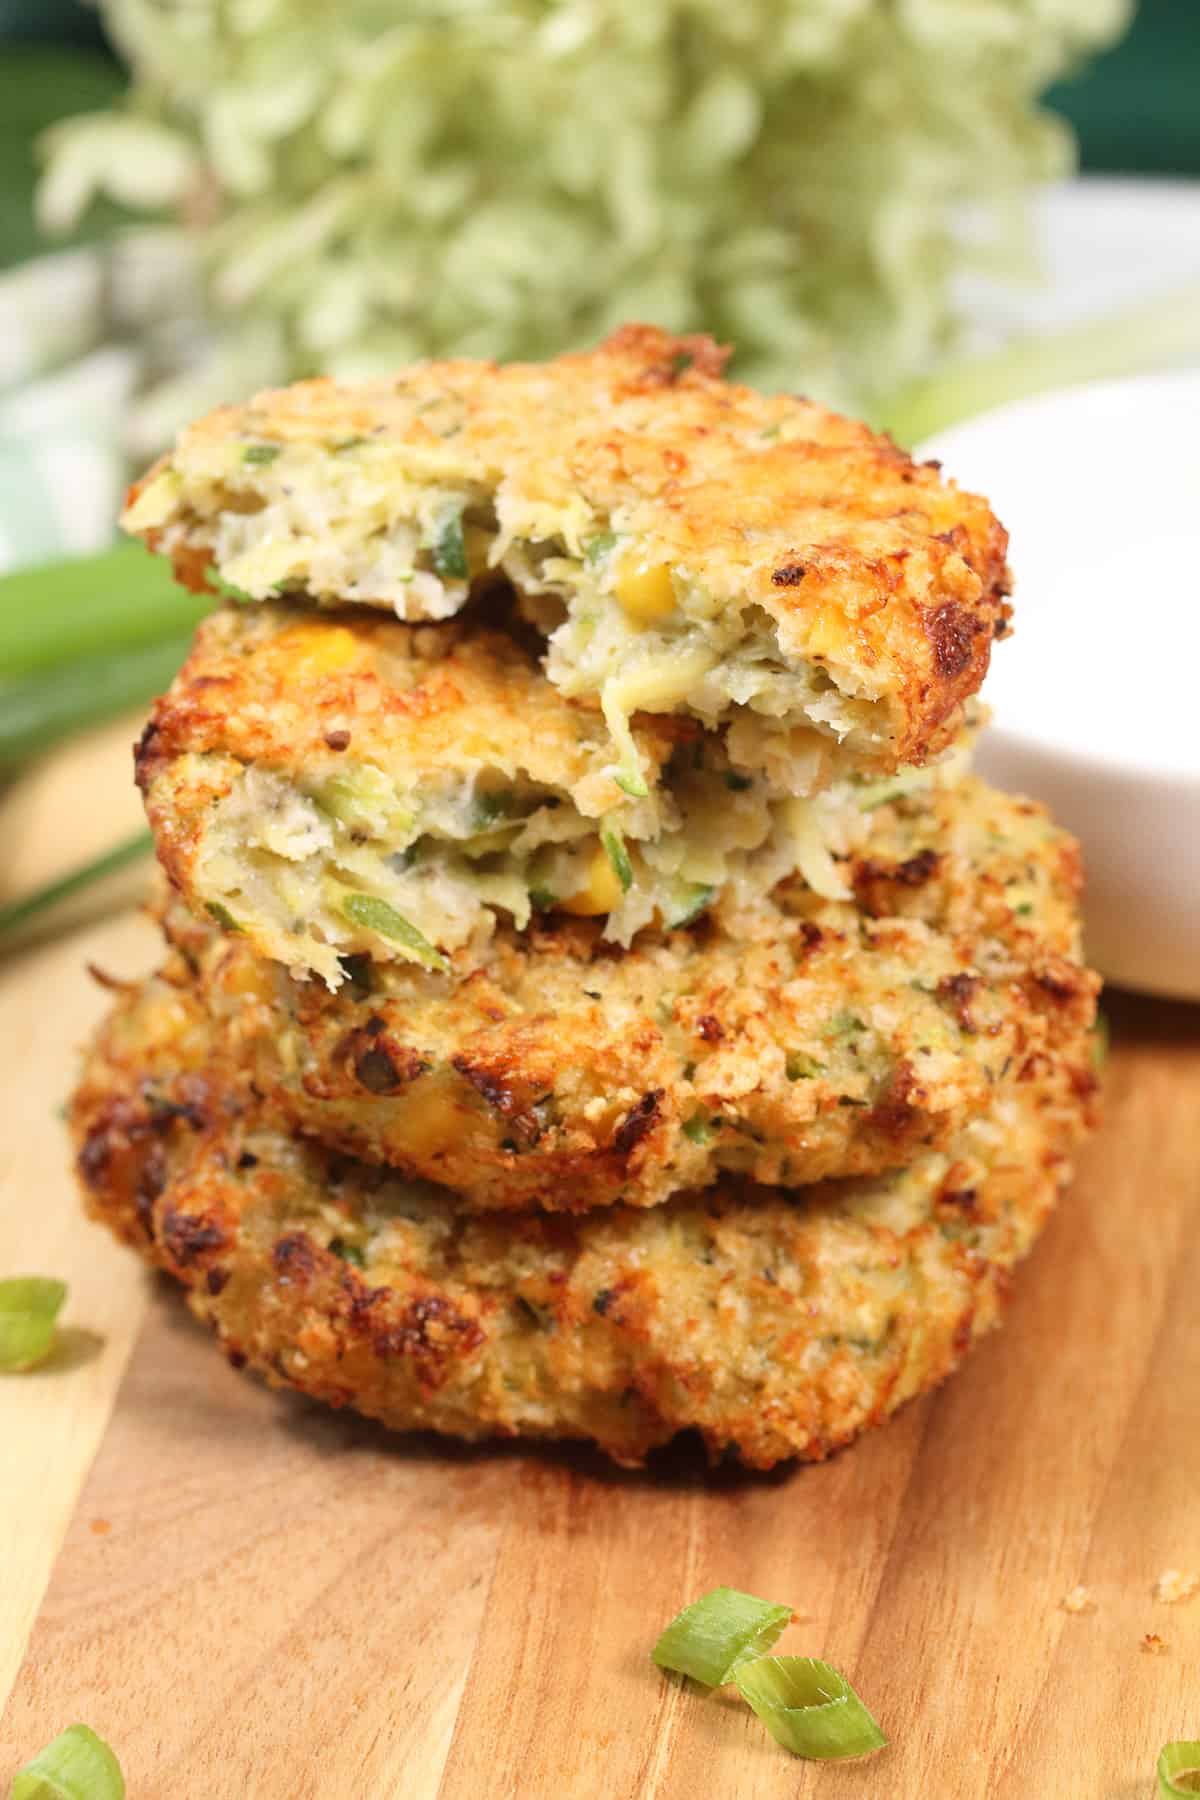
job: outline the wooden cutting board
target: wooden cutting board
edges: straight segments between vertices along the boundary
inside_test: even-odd
[[[0,1782],[69,1721],[86,1720],[118,1749],[133,1800],[479,1800],[581,1796],[772,1800],[776,1796],[1149,1800],[1160,1743],[1200,1733],[1200,1599],[1171,1607],[1154,1598],[1155,1579],[1170,1568],[1200,1570],[1200,1010],[1114,997],[1106,1127],[1018,1286],[1008,1323],[945,1389],[823,1467],[711,1476],[691,1448],[663,1455],[646,1474],[617,1472],[586,1450],[478,1449],[400,1438],[263,1389],[231,1371],[175,1297],[77,1214],[57,1107],[70,1082],[74,1048],[105,1002],[82,972],[87,957],[127,975],[152,961],[149,927],[128,916],[22,958],[0,975],[0,1030],[8,1053],[0,1150],[0,1271],[60,1273],[72,1283],[64,1346],[45,1370],[0,1380],[0,1759]],[[737,1701],[664,1678],[646,1660],[654,1635],[679,1606],[719,1582],[792,1603],[799,1615],[779,1649],[824,1655],[850,1674],[893,1738],[889,1750],[866,1764],[819,1767],[790,1760]],[[1070,1614],[1060,1601],[1082,1583],[1092,1606]]]

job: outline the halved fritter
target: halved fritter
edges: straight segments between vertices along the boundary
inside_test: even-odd
[[[973,1340],[995,1323],[1014,1265],[1028,1250],[1064,1181],[1089,1108],[1086,1093],[1054,1060],[996,1088],[990,1110],[944,1152],[924,1153],[903,1173],[785,1193],[733,1184],[644,1211],[614,1206],[573,1220],[529,1213],[489,1219],[456,1211],[447,1193],[409,1182],[292,1137],[239,1071],[206,1053],[206,1023],[186,994],[157,982],[123,996],[92,1050],[71,1113],[88,1210],[188,1289],[193,1310],[213,1323],[231,1360],[336,1406],[351,1406],[398,1429],[427,1428],[469,1438],[517,1436],[589,1438],[628,1465],[685,1428],[699,1429],[713,1454],[727,1451],[762,1469],[788,1457],[821,1458],[951,1372]]]
[[[459,611],[473,588],[502,576],[522,595],[549,638],[548,675],[568,695],[599,695],[629,781],[649,776],[627,722],[636,711],[687,712],[709,726],[744,718],[782,739],[802,727],[841,747],[843,763],[883,772],[945,749],[961,723],[963,701],[978,689],[1007,613],[1006,536],[983,500],[960,491],[865,427],[790,395],[767,396],[720,379],[724,354],[706,338],[678,338],[645,326],[624,328],[594,351],[539,364],[424,363],[359,387],[312,380],[215,413],[193,425],[132,494],[124,525],[172,558],[181,580],[262,601],[282,591],[319,603],[363,602],[411,620],[445,618]]]
[[[344,956],[363,952],[444,969],[444,951],[486,940],[498,910],[524,928],[535,909],[605,917],[605,935],[622,944],[655,920],[676,927],[716,904],[745,909],[797,865],[826,894],[847,892],[831,853],[845,854],[864,830],[865,808],[892,787],[848,780],[812,794],[829,775],[820,748],[798,746],[786,757],[733,742],[739,730],[704,732],[693,720],[642,715],[635,724],[640,761],[656,777],[644,795],[630,795],[614,777],[604,722],[596,704],[567,700],[546,681],[533,652],[517,637],[473,617],[439,626],[411,626],[358,609],[317,616],[277,601],[260,607],[221,609],[200,626],[192,654],[168,694],[157,704],[138,750],[138,774],[164,866],[189,902],[243,933],[261,953],[338,985]],[[934,765],[885,779],[886,784],[948,780],[955,771]]]
[[[969,778],[953,791],[913,793],[870,814],[870,836],[845,868],[858,900],[827,902],[796,878],[784,883],[734,932],[714,919],[674,932],[643,934],[627,953],[604,941],[595,921],[550,915],[522,933],[500,928],[468,978],[456,982],[411,966],[357,960],[337,995],[259,958],[246,939],[201,926],[179,905],[167,917],[180,956],[168,977],[201,997],[227,1049],[292,1127],[349,1152],[458,1189],[461,1204],[477,1209],[536,1207],[569,1212],[616,1202],[648,1206],[732,1172],[785,1187],[902,1165],[926,1146],[941,1147],[988,1106],[997,1081],[1027,1077],[1047,1058],[1086,1083],[1097,980],[1078,963],[1078,849],[1032,802],[1014,801]]]

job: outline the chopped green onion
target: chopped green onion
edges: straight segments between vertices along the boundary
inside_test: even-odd
[[[462,521],[462,510],[460,506],[445,514],[439,524],[433,547],[433,559],[435,570],[445,579],[467,580],[470,576]]]
[[[224,931],[236,933],[241,933],[242,928],[227,907],[216,901],[205,902],[205,909],[209,914]]]
[[[0,906],[0,940],[37,915],[52,908],[84,888],[150,853],[153,849],[153,839],[149,831],[143,831],[85,865],[19,899]]]
[[[729,1682],[740,1665],[761,1655],[775,1643],[793,1615],[789,1606],[772,1603],[728,1587],[715,1588],[681,1611],[663,1631],[650,1654],[655,1665],[684,1674],[712,1688]]]
[[[339,454],[351,451],[365,444],[370,440],[364,436],[355,436],[336,442],[332,447],[335,453]]]
[[[13,1779],[10,1800],[125,1800],[126,1785],[117,1759],[107,1744],[85,1725],[75,1724],[65,1730],[33,1758]]]
[[[586,540],[583,546],[586,564],[593,567],[605,558],[617,544],[617,535],[609,530],[595,535]]]
[[[544,912],[552,910],[557,902],[557,897],[553,891],[547,888],[534,886],[529,889],[530,904],[535,911]]]
[[[700,1109],[684,1121],[682,1129],[689,1140],[698,1145],[705,1145],[710,1141],[711,1135],[710,1125],[708,1115]],[[717,1592],[732,1591],[734,1590],[713,1590]]]
[[[353,923],[398,943],[410,951],[415,959],[427,968],[448,973],[449,961],[415,927],[387,902],[375,896],[352,893],[343,901],[343,912]]]
[[[243,454],[243,462],[252,465],[268,465],[274,462],[282,452],[282,446],[265,444],[248,446]]]
[[[726,770],[723,775],[723,779],[726,786],[731,792],[744,792],[753,787],[753,777],[746,775],[734,770]]]
[[[601,829],[600,836],[603,848],[623,890],[628,891],[633,884],[634,877],[632,865],[621,835],[615,828],[606,826]]]
[[[646,783],[640,772],[634,769],[623,768],[616,771],[613,776],[615,783],[629,796],[635,798],[646,798],[649,791]]]
[[[471,827],[473,832],[479,833],[500,822],[509,819],[516,804],[516,795],[510,788],[476,792],[473,801]]]
[[[740,1692],[777,1741],[792,1753],[809,1759],[826,1760],[867,1754],[883,1747],[888,1739],[844,1677],[825,1662],[809,1657],[764,1657],[737,1668],[734,1677]]]
[[[858,1016],[845,1009],[834,1014],[825,1028],[825,1035],[836,1039],[853,1036],[866,1030],[865,1022]]]
[[[675,893],[675,908],[668,922],[670,929],[682,927],[695,921],[710,904],[716,892],[715,885],[701,883],[681,883]]]
[[[787,1052],[785,1067],[786,1077],[789,1082],[811,1079],[825,1072],[825,1065],[806,1053],[798,1051]]]
[[[1169,1800],[1175,1800],[1179,1796],[1192,1796],[1200,1793],[1200,1741],[1177,1741],[1166,1744],[1160,1753],[1157,1764],[1158,1792]]]
[[[1098,1010],[1090,1037],[1089,1058],[1093,1072],[1098,1073],[1106,1063],[1110,1046],[1110,1028],[1106,1015]]]
[[[365,1268],[365,1256],[363,1250],[356,1245],[347,1243],[339,1237],[335,1237],[330,1241],[329,1248],[334,1255],[360,1269]]]
[[[59,1280],[39,1277],[22,1277],[0,1281],[0,1369],[11,1371],[27,1369],[44,1360],[53,1346],[57,1317],[67,1294],[66,1285]]]

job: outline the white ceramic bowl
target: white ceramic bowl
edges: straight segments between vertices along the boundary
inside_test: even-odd
[[[1200,1000],[1200,370],[1067,389],[1002,408],[946,432],[920,447],[962,485],[986,494],[1010,533],[1010,557],[1016,580],[1014,636],[997,645],[984,695],[994,714],[980,747],[980,771],[999,786],[1041,798],[1083,840],[1088,876],[1085,915],[1088,954],[1106,977],[1125,986]]]

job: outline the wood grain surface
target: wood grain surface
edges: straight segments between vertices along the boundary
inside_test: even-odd
[[[945,1389],[826,1465],[768,1475],[710,1474],[690,1445],[659,1456],[646,1474],[619,1473],[585,1450],[483,1449],[404,1439],[265,1390],[229,1369],[177,1300],[75,1216],[55,1104],[69,1081],[69,1044],[87,1024],[80,967],[86,953],[128,970],[146,944],[126,920],[40,953],[0,981],[0,1024],[18,1067],[6,1090],[4,1261],[70,1276],[72,1324],[105,1340],[91,1360],[0,1384],[4,1476],[0,1483],[0,1680],[16,1674],[0,1724],[0,1781],[68,1721],[86,1719],[119,1750],[133,1800],[478,1800],[608,1796],[981,1800],[1152,1800],[1154,1757],[1165,1739],[1200,1735],[1200,1599],[1168,1607],[1152,1591],[1166,1568],[1200,1571],[1200,1329],[1200,1011],[1114,997],[1106,1125],[1017,1288],[1008,1323]],[[822,1768],[789,1759],[736,1700],[663,1677],[646,1660],[655,1633],[679,1606],[720,1581],[792,1603],[799,1616],[778,1648],[824,1655],[849,1673],[893,1739],[876,1760]],[[1071,1615],[1060,1602],[1079,1583],[1094,1597],[1089,1611]]]

